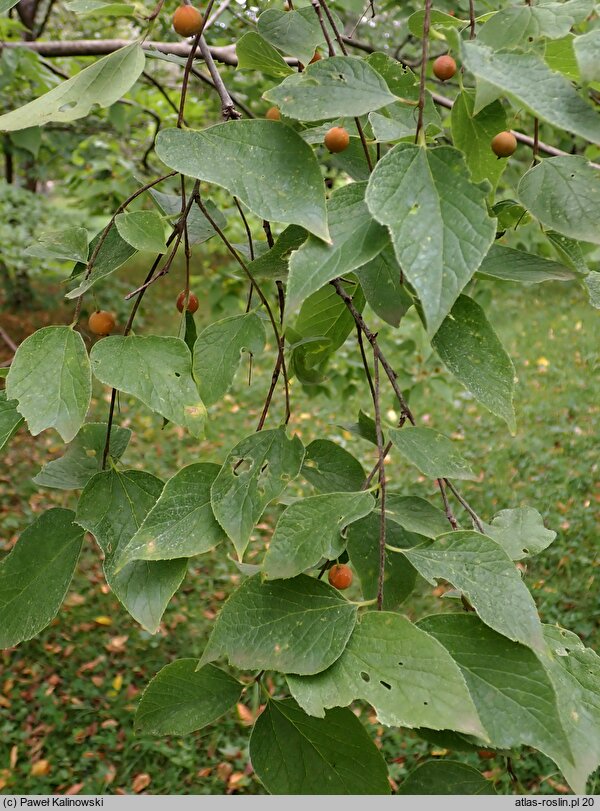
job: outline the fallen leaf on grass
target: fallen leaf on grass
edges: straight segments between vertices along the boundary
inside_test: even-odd
[[[140,773],[135,775],[132,782],[132,788],[135,793],[139,793],[149,786],[151,782],[151,778],[149,774],[145,773]]]

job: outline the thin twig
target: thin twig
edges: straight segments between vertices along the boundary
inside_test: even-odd
[[[311,0],[311,5],[317,16],[328,48],[328,54],[330,57],[335,56],[335,49],[323,17],[321,7],[318,0]]]
[[[429,43],[429,36],[431,12],[431,0],[425,0],[425,11],[423,23],[423,31],[421,57],[418,109],[418,117],[415,138],[415,143],[419,143],[423,124],[424,111],[426,95],[426,74]]]
[[[170,97],[165,89],[160,82],[153,77],[152,75],[145,71],[141,74],[143,78],[150,83],[159,91],[173,111],[177,114],[179,113],[178,107],[175,103]],[[184,119],[183,123],[187,126],[187,125]]]
[[[0,337],[12,351],[16,353],[18,347],[16,343],[12,339],[0,325]]]
[[[444,506],[445,515],[453,530],[458,530],[458,524],[450,505],[446,492],[445,485],[447,480],[437,478],[436,482],[441,494]]]
[[[246,233],[248,241],[249,252],[251,261],[253,261],[255,257],[254,252],[254,247],[253,242],[252,235],[247,219],[240,203],[237,197],[233,196],[234,202],[240,214]]]
[[[373,346],[374,370],[374,399],[375,423],[378,455],[380,505],[379,558],[378,576],[377,603],[378,610],[383,610],[384,585],[386,556],[386,484],[385,463],[381,422],[380,393],[379,359]]]
[[[478,515],[454,485],[449,479],[444,479],[444,482],[461,505],[467,512],[471,518],[474,526],[480,533],[485,534],[482,522]]]
[[[475,17],[474,0],[469,0],[469,12],[470,32],[469,37],[471,40],[475,38]]]
[[[199,43],[200,52],[206,64],[213,82],[221,101],[221,106],[222,116],[226,121],[240,119],[241,115],[236,109],[233,100],[223,82],[214,61],[206,42],[203,36],[200,36]]]

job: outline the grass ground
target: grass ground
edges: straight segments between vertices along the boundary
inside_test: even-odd
[[[133,735],[133,717],[140,692],[153,674],[172,658],[199,656],[218,608],[239,577],[223,549],[193,561],[183,588],[168,607],[160,632],[154,638],[139,628],[120,607],[103,582],[98,554],[89,539],[63,609],[48,629],[37,639],[0,654],[0,791],[26,793],[177,793],[192,794],[261,793],[247,757],[248,726],[254,711],[250,699],[215,725],[184,739],[156,739]],[[600,649],[599,565],[597,539],[599,512],[597,427],[600,409],[598,317],[576,289],[555,284],[534,288],[492,285],[488,313],[514,361],[519,381],[517,397],[518,434],[511,438],[502,423],[479,407],[455,383],[432,382],[422,374],[423,361],[409,366],[390,339],[386,343],[392,359],[422,381],[410,401],[424,423],[464,441],[463,453],[481,474],[462,491],[485,519],[505,507],[535,506],[559,536],[549,550],[529,565],[525,576],[546,622],[557,622],[577,632],[588,645]],[[123,462],[167,478],[181,466],[200,459],[221,460],[222,451],[255,428],[271,369],[257,365],[249,391],[239,378],[232,394],[216,411],[204,441],[193,441],[173,425],[161,431],[161,420],[124,398],[119,420],[136,431]],[[36,490],[31,480],[43,462],[61,453],[56,436],[48,432],[34,439],[21,431],[6,452],[0,476],[0,550],[8,551],[34,515],[52,504],[75,505],[75,494]],[[296,383],[292,388],[293,426],[307,443],[317,431],[345,444],[371,467],[373,448],[337,426],[354,420],[359,407],[369,410],[366,394],[354,388],[352,369],[356,361],[353,347],[332,378],[332,397],[308,397]],[[567,790],[551,761],[526,750],[513,763],[521,784],[511,785],[504,759],[457,755],[497,779],[500,792],[548,793]],[[373,724],[396,783],[424,757],[458,757],[406,730],[386,730]],[[163,289],[153,288],[139,327],[147,332],[176,331],[177,315],[172,306],[179,284],[167,277]],[[435,497],[433,489],[393,456],[387,470],[395,489]],[[46,322],[49,314],[35,311],[25,318],[0,315],[0,323],[17,339]],[[445,607],[425,585],[406,611],[415,616]],[[106,393],[97,388],[93,417],[103,419],[107,410]],[[278,400],[271,419],[275,425],[282,409]],[[258,536],[252,550],[259,556],[263,541]],[[236,306],[231,299],[222,303],[230,315]],[[367,707],[360,709],[365,722],[372,721]],[[392,419],[393,400],[384,402]]]

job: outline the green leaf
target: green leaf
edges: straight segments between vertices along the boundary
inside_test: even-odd
[[[495,52],[485,45],[474,42],[462,42],[464,67],[478,78],[484,80],[508,95],[518,103],[526,106],[531,113],[559,128],[575,134],[595,143],[600,142],[600,119],[592,107],[583,100],[569,81],[559,74],[552,71],[537,55],[530,53]]]
[[[156,253],[166,253],[165,228],[163,219],[156,211],[134,211],[136,212],[118,214],[115,220],[116,227],[122,238],[139,251],[146,251]]]
[[[496,794],[492,781],[487,779],[478,771],[472,767],[461,762],[448,760],[433,760],[421,764],[409,773],[398,789],[398,794],[403,795],[492,795]]]
[[[122,97],[135,83],[144,68],[145,56],[139,42],[134,42],[97,61],[77,74],[41,96],[19,108],[0,117],[0,131],[13,131],[42,125],[52,122],[69,122],[87,116],[94,107],[108,107]]]
[[[500,245],[494,244],[480,266],[478,274],[485,277],[528,284],[542,283],[546,281],[571,281],[578,276],[561,263],[532,254]]]
[[[88,482],[80,497],[77,509],[76,522],[93,535],[104,555],[103,569],[108,584],[117,598],[136,621],[151,633],[156,633],[166,606],[184,578],[187,567],[187,559],[163,561],[135,561],[116,573],[116,561],[138,529],[143,519],[156,502],[163,488],[163,483],[153,475],[137,470],[116,471],[111,470],[98,473]]]
[[[250,757],[257,775],[271,795],[390,795],[390,790],[385,761],[361,723],[352,712],[346,709],[333,709],[322,719],[307,716],[291,699],[281,701],[270,700],[254,726],[250,741]]]
[[[253,276],[259,279],[286,279],[288,272],[288,265],[291,253],[299,248],[306,241],[308,234],[304,228],[292,225],[287,227],[276,240],[274,246],[252,262],[248,266]]]
[[[516,567],[500,544],[486,536],[474,531],[456,531],[447,533],[420,547],[409,548],[402,552],[425,579],[434,585],[441,579],[447,580],[463,593],[486,625],[513,641],[520,642],[534,649],[541,650],[543,646],[541,627],[535,604]]]
[[[504,420],[513,434],[517,430],[513,402],[516,375],[513,363],[488,320],[483,309],[470,297],[461,295],[431,341],[432,345],[447,368],[477,400],[494,414]]]
[[[316,565],[324,558],[331,560],[340,556],[345,547],[345,539],[341,534],[343,529],[372,511],[375,503],[372,494],[365,492],[333,493],[311,496],[295,502],[285,509],[279,519],[265,556],[263,566],[264,576],[269,579],[291,578]]]
[[[194,315],[186,309],[185,316],[185,320],[183,338],[186,345],[192,354],[193,355],[194,346],[197,339],[197,333]]]
[[[217,403],[230,388],[242,360],[243,353],[249,353],[254,356],[259,355],[263,350],[266,338],[263,322],[256,313],[252,312],[241,315],[229,317],[208,326],[198,337],[194,346],[192,370],[204,402],[207,406]]]
[[[67,490],[83,489],[93,475],[101,470],[107,432],[107,423],[85,423],[62,456],[45,464],[33,480],[39,486]],[[130,429],[112,425],[110,437],[110,447],[109,456],[116,461],[120,458],[127,447],[132,433]]]
[[[365,472],[360,462],[348,451],[339,445],[329,440],[323,439],[316,439],[307,446],[301,473],[303,477],[321,493],[335,493],[360,490],[365,480]]]
[[[42,141],[42,132],[40,127],[30,127],[28,128],[11,133],[9,137],[11,142],[20,149],[26,150],[37,160]]]
[[[575,37],[573,41],[574,52],[580,72],[581,80],[588,83],[600,81],[600,67],[598,57],[600,50],[600,29],[596,28],[583,35]]]
[[[167,482],[158,500],[145,517],[140,527],[120,553],[115,565],[117,572],[132,560],[167,560],[198,555],[211,550],[226,537],[213,514],[210,503],[210,488],[220,469],[218,465],[211,463],[195,463],[182,468]]]
[[[562,74],[568,79],[577,83],[581,82],[581,77],[574,50],[574,42],[575,38],[571,33],[567,36],[558,40],[550,40],[546,42],[544,56],[544,60],[551,69]]]
[[[112,225],[97,255],[91,272],[88,278],[82,279],[78,286],[66,294],[67,299],[77,298],[98,282],[110,275],[125,263],[131,257],[138,252],[118,234],[117,227]],[[86,271],[86,264],[78,263],[73,269],[70,280],[75,279]],[[102,234],[101,231],[92,241],[90,245],[90,256],[93,252]]]
[[[295,344],[293,352],[294,364],[297,372],[297,360],[298,352],[302,354],[303,365],[307,368],[315,366],[324,361],[344,344],[348,336],[355,328],[354,318],[337,292],[331,285],[325,285],[307,298],[302,305],[293,329],[293,334],[298,336],[302,341],[299,346]],[[349,282],[343,285],[346,292],[352,296],[355,308],[361,313],[364,308],[365,301],[359,284]],[[288,333],[288,339],[292,340],[292,329]]]
[[[476,477],[469,465],[457,451],[453,442],[444,435],[432,429],[406,426],[401,429],[389,428],[390,438],[399,451],[424,474],[432,478],[447,478],[472,479]]]
[[[592,270],[584,279],[584,283],[587,290],[591,306],[597,309],[600,309],[600,273]]]
[[[360,409],[358,415],[358,423],[342,425],[340,427],[366,440],[372,444],[377,445],[376,429],[374,420],[368,415]]]
[[[0,13],[3,13],[7,11],[16,6],[19,0],[0,0]]]
[[[594,6],[593,0],[567,0],[567,2],[542,3],[536,6],[527,5],[502,9],[495,14],[483,25],[478,33],[478,40],[496,49],[518,47],[540,38],[559,39],[565,37],[575,23],[585,20],[592,11]]]
[[[585,647],[575,634],[554,626],[544,626],[544,634],[549,650],[546,668],[556,691],[558,706],[563,726],[567,733],[573,754],[573,765],[566,760],[559,763],[561,769],[576,794],[586,794],[586,778],[596,769],[600,762],[600,671],[600,659],[594,651]]]
[[[33,437],[48,428],[55,428],[66,443],[72,440],[78,432],[85,418],[91,400],[91,378],[89,358],[81,335],[67,326],[49,326],[38,330],[23,341],[17,349],[6,380],[6,391],[7,397],[18,401],[18,410],[28,423],[28,428]]]
[[[291,75],[280,84],[265,93],[263,98],[277,105],[285,116],[302,121],[315,121],[340,117],[357,117],[386,106],[397,101],[397,97],[391,93],[384,79],[362,58],[351,56],[337,56],[321,60],[307,67],[305,71]]]
[[[390,520],[395,522],[408,531],[433,539],[440,535],[448,532],[449,524],[443,512],[424,499],[412,496],[402,496],[392,493],[388,493],[386,499],[386,514]]]
[[[579,275],[585,276],[589,274],[589,268],[580,243],[576,240],[552,230],[547,230],[546,236],[559,255],[568,267],[573,269]]]
[[[426,726],[433,729],[451,729],[487,738],[461,672],[451,657],[439,642],[399,614],[387,612],[364,613],[342,655],[335,664],[326,671],[310,677],[288,676],[287,680],[292,694],[303,709],[312,715],[323,716],[324,710],[334,706],[345,706],[358,699],[368,701],[376,711],[379,722],[391,726],[415,727]]]
[[[232,594],[224,605],[217,619],[200,664],[213,661],[224,654],[231,664],[241,669],[271,669],[285,673],[314,674],[328,668],[342,653],[356,623],[357,607],[350,603],[326,583],[311,577],[301,575],[290,580],[262,582],[259,575],[249,578]]]
[[[529,170],[521,179],[518,190],[520,200],[536,218],[546,226],[575,239],[600,244],[600,235],[598,229],[598,210],[600,210],[600,172],[592,167],[583,156],[565,156],[546,160]]]
[[[35,636],[56,616],[68,590],[81,550],[83,539],[83,531],[73,523],[74,513],[67,509],[53,508],[41,514],[22,534],[14,549],[0,561],[0,649],[9,648]]]
[[[126,4],[114,2],[106,2],[103,0],[72,0],[72,2],[64,4],[66,9],[80,16],[133,16],[135,11],[135,6]]]
[[[192,206],[186,221],[188,233],[188,240],[190,245],[203,243],[217,234],[213,226],[197,206]],[[181,217],[181,195],[162,193],[154,189],[149,189],[150,193],[161,210],[170,217],[173,224]],[[204,199],[203,203],[212,219],[220,229],[225,229],[227,222],[225,216],[210,199]]]
[[[150,735],[187,735],[210,724],[221,716],[239,701],[242,685],[230,675],[210,664],[197,671],[198,659],[177,659],[161,669],[149,683],[144,691],[136,712],[135,721],[136,730]]]
[[[332,194],[328,204],[328,215],[332,242],[328,245],[311,236],[299,250],[293,253],[290,259],[286,301],[286,312],[291,313],[310,295],[335,278],[359,268],[379,253],[387,241],[387,235],[384,229],[373,220],[365,204],[366,183],[353,183],[338,189]]]
[[[506,161],[498,160],[490,145],[494,136],[507,128],[505,109],[500,102],[495,101],[474,115],[474,95],[465,89],[455,99],[451,114],[452,133],[454,145],[465,153],[465,159],[473,181],[477,182],[488,179],[494,188],[507,165]]]
[[[377,315],[393,327],[397,327],[401,320],[412,304],[412,299],[401,282],[401,271],[391,249],[385,248],[381,253],[355,271],[368,304]]]
[[[242,36],[236,44],[236,52],[238,61],[237,70],[255,70],[267,75],[277,78],[284,78],[294,72],[281,56],[277,50],[272,46],[259,34],[253,31],[249,31]]]
[[[378,593],[379,567],[380,512],[376,511],[348,526],[346,551],[360,581],[363,600],[375,599]],[[383,598],[383,610],[395,611],[413,591],[416,580],[416,570],[402,556],[385,551],[385,562]],[[386,520],[386,543],[396,547],[411,546],[421,541],[420,537],[406,532],[397,524]]]
[[[407,280],[415,289],[422,304],[429,334],[434,335],[463,288],[478,268],[495,237],[495,221],[488,216],[485,200],[486,190],[470,181],[462,153],[450,147],[427,149],[415,145],[398,144],[379,161],[370,179],[365,199],[372,216],[389,227],[397,259]]]
[[[313,9],[309,6],[298,10],[284,11],[277,9],[268,9],[261,14],[257,22],[258,33],[265,39],[277,48],[285,53],[297,58],[305,64],[309,63],[317,47],[326,41],[319,21]],[[327,21],[326,25],[330,37],[335,37],[330,25]],[[342,29],[343,25],[335,14],[334,19]]]
[[[544,652],[542,661],[529,649],[489,629],[472,614],[439,614],[422,619],[418,625],[440,641],[460,667],[493,747],[509,749],[523,745],[532,746],[548,755],[562,768],[571,763],[572,754],[561,720],[560,701],[542,663],[549,657]]]
[[[23,417],[17,412],[17,401],[7,399],[6,392],[2,390],[0,393],[0,450],[2,449],[22,425],[24,421]]]
[[[79,227],[73,227],[60,231],[38,235],[37,242],[25,249],[25,255],[38,257],[45,260],[54,259],[66,261],[87,262],[88,256],[88,235],[86,229]]]
[[[542,517],[538,511],[529,507],[506,509],[501,511],[495,516],[490,524],[483,524],[486,534],[501,545],[513,561],[536,555],[548,547],[556,537],[556,532],[545,528]]]
[[[466,28],[469,24],[468,20],[463,20],[436,9],[432,9],[430,15],[430,25],[434,28],[455,27],[458,29]],[[421,40],[423,33],[424,11],[417,11],[410,16],[407,22],[408,28],[412,35]]]
[[[182,173],[223,187],[235,195],[260,218],[300,225],[322,239],[329,240],[326,218],[324,185],[320,169],[313,151],[294,130],[280,122],[265,120],[242,120],[218,124],[199,132],[176,129],[161,130],[156,141],[156,155],[169,167]],[[265,195],[265,183],[278,193]]]
[[[246,437],[230,451],[211,489],[211,503],[216,518],[232,541],[241,560],[253,529],[269,502],[279,497],[289,482],[295,478],[300,471],[304,455],[304,448],[297,435],[288,440],[284,428],[258,432]]]
[[[110,336],[95,343],[90,355],[93,373],[102,383],[135,396],[151,409],[168,420],[188,429],[193,436],[201,436],[203,432],[206,409],[199,395],[191,373],[191,355],[183,340],[174,337],[156,336]]]

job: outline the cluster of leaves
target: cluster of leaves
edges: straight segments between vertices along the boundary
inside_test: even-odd
[[[263,95],[281,111],[281,120],[229,120],[204,129],[163,128],[156,139],[156,155],[169,169],[196,182],[178,198],[144,185],[159,210],[127,211],[123,204],[90,245],[86,230],[76,227],[43,241],[44,249],[76,262],[69,298],[79,299],[139,250],[156,253],[148,284],[167,272],[177,247],[221,237],[261,300],[253,310],[216,321],[197,336],[192,314],[182,318],[179,336],[132,334],[132,323],[146,288],[141,288],[124,334],[101,339],[90,350],[73,326],[44,327],[21,344],[9,371],[0,414],[1,445],[26,421],[32,435],[53,427],[69,445],[63,457],[46,465],[35,481],[41,486],[80,491],[75,510],[50,509],[25,530],[13,552],[0,563],[0,645],[11,646],[38,633],[60,609],[87,530],[102,550],[106,581],[126,609],[145,628],[154,633],[167,603],[183,581],[188,559],[230,542],[245,578],[221,610],[201,660],[180,659],[166,666],[148,686],[138,710],[137,725],[154,734],[185,734],[211,723],[236,704],[243,690],[259,689],[265,669],[284,675],[290,697],[268,700],[251,733],[250,752],[254,768],[270,793],[389,793],[386,763],[349,706],[356,699],[370,703],[382,723],[439,733],[457,749],[536,747],[554,760],[577,793],[600,760],[599,714],[600,660],[572,632],[542,623],[516,563],[544,551],[554,538],[535,508],[503,509],[487,523],[465,502],[453,481],[476,477],[449,437],[417,423],[375,335],[362,316],[368,308],[394,331],[413,307],[432,350],[473,397],[515,431],[514,366],[470,288],[473,280],[535,283],[557,279],[578,283],[598,306],[598,272],[592,268],[600,197],[597,169],[582,155],[560,155],[535,162],[515,183],[516,200],[495,197],[503,168],[488,147],[492,136],[507,127],[508,102],[592,145],[600,143],[600,119],[583,95],[599,78],[591,55],[598,30],[571,34],[594,10],[588,0],[504,8],[472,24],[427,8],[408,19],[409,31],[442,37],[466,70],[448,122],[443,122],[423,81],[386,52],[351,57],[339,32],[344,26],[324,2],[286,12],[268,8],[237,44],[240,69],[258,71],[279,82]],[[157,415],[199,437],[209,413],[231,388],[243,354],[266,356],[267,333],[272,331],[276,355],[272,384],[256,432],[237,441],[220,464],[195,461],[164,482],[149,472],[121,469],[130,431],[112,425],[117,391],[132,395]],[[281,378],[288,404],[290,373],[309,386],[321,381],[328,360],[356,328],[374,415],[361,414],[354,430],[377,447],[377,464],[369,475],[351,452],[321,437],[306,445],[284,425],[263,430],[275,387]],[[0,129],[11,131],[82,118],[96,105],[111,106],[135,83],[144,68],[145,52],[134,42],[0,119]],[[204,195],[204,184],[226,190],[262,224],[270,239],[256,256],[251,235],[247,255],[228,241],[224,217]],[[484,777],[465,765],[426,765],[409,777],[402,791],[494,792]],[[449,582],[464,609],[411,621],[400,612],[419,575],[430,583]],[[421,498],[389,490],[383,459],[392,449],[439,487],[444,510]],[[334,159],[344,181],[327,197],[318,144],[334,124],[350,131],[350,147]],[[285,504],[260,566],[243,562],[251,536],[269,503]],[[332,561],[347,558],[359,578],[361,600],[350,600],[319,579]],[[495,241],[527,216],[538,226],[549,258]],[[109,422],[86,423],[93,377],[113,390]],[[379,374],[388,380],[399,402],[399,425],[383,425]],[[306,64],[326,40],[334,53],[296,73],[284,57]],[[458,526],[447,494],[467,508],[474,529]],[[222,658],[239,671],[260,671],[248,684],[212,664]],[[546,58],[557,40],[573,54],[573,61]],[[289,498],[291,482],[301,487],[301,498]],[[272,240],[270,222],[287,226]]]

